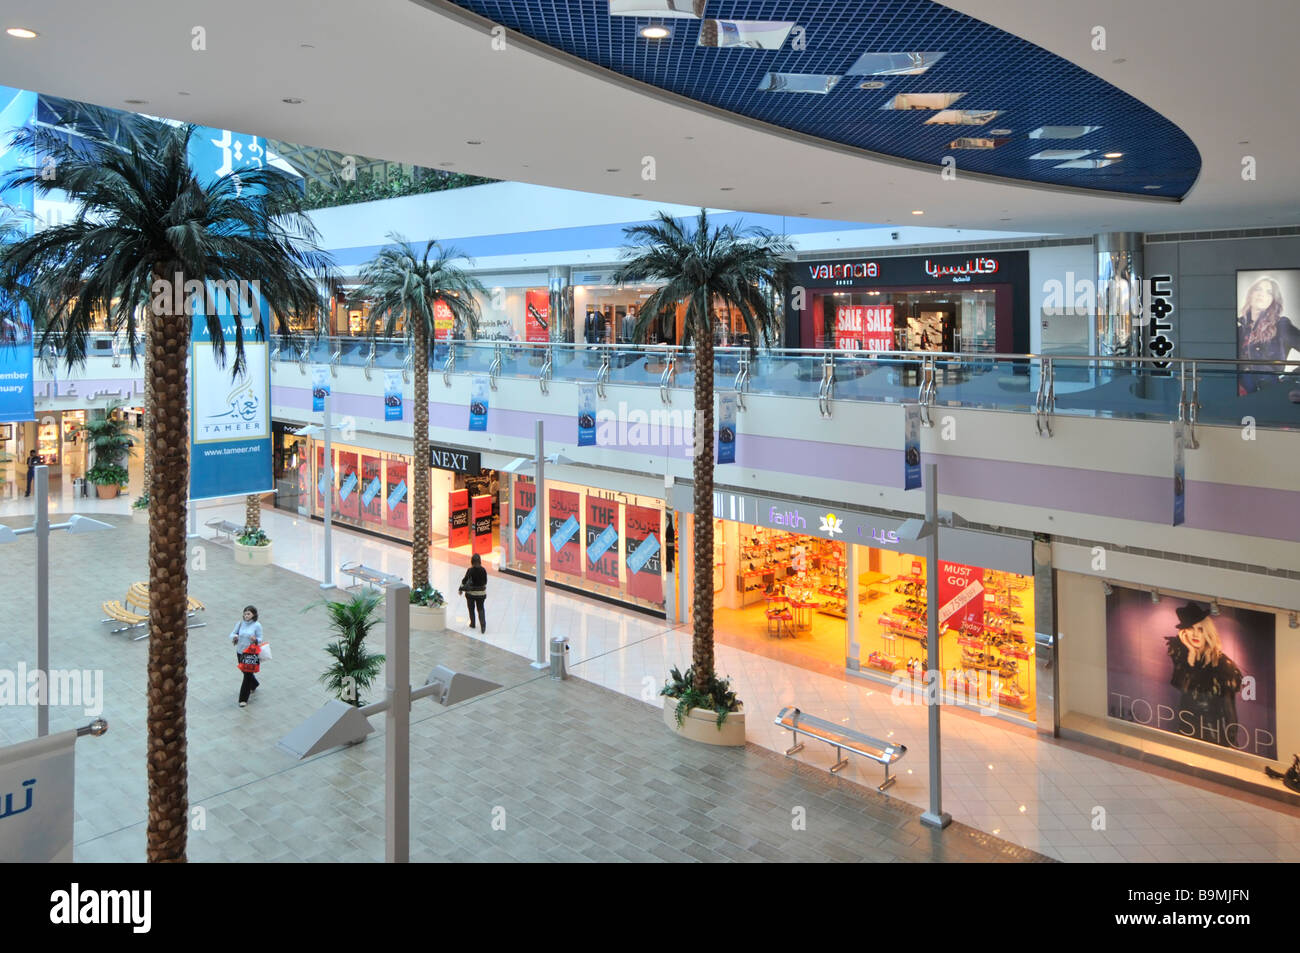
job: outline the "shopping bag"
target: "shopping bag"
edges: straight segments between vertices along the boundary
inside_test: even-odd
[[[273,659],[270,643],[261,643],[259,656],[261,662],[270,661]]]

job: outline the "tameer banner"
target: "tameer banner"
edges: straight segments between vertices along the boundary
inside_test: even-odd
[[[735,463],[737,419],[737,396],[733,394],[724,394],[719,396],[719,426],[717,438],[717,464],[723,464]]]
[[[470,507],[468,490],[464,489],[450,491],[448,498],[448,545],[453,548],[470,544]]]
[[[469,421],[468,430],[473,431],[486,431],[490,399],[490,383],[487,375],[475,375],[471,380],[471,390]]]
[[[314,365],[312,369],[312,411],[321,414],[324,410],[324,399],[330,392],[330,381],[328,365]]]
[[[959,630],[967,622],[984,623],[984,569],[939,560],[940,574],[938,578],[939,627]]]
[[[921,418],[919,404],[904,404],[904,490],[920,488],[922,483],[921,474],[920,443]]]
[[[401,421],[403,417],[403,398],[401,373],[397,371],[385,371],[384,404],[384,421]]]
[[[359,519],[359,488],[360,478],[358,470],[358,454],[354,451],[339,450],[338,455],[338,468],[339,472],[338,487],[339,515],[346,518]]]
[[[621,505],[618,501],[603,499],[590,493],[587,497],[585,545],[586,573],[587,580],[618,588],[619,582],[619,520]]]
[[[529,342],[539,342],[543,343],[549,340],[549,293],[547,289],[531,289],[525,292],[526,311],[525,340]]]
[[[408,465],[404,460],[389,459],[386,468],[386,505],[388,512],[387,522],[390,527],[401,529],[409,528],[409,504],[408,495],[409,489],[407,481]]]
[[[556,570],[577,576],[582,575],[582,556],[578,537],[580,528],[579,512],[580,498],[577,492],[551,488],[547,490],[549,499],[550,543],[552,549],[551,566]]]
[[[664,598],[661,561],[662,553],[660,522],[660,510],[628,504],[624,509],[627,580],[627,590],[633,596],[661,605]]]
[[[26,304],[0,296],[0,422],[17,422],[35,420],[34,397],[34,351],[32,318]],[[0,86],[0,176],[32,164],[31,158],[10,144],[10,133],[20,127],[30,124],[35,115],[37,96],[32,92]],[[35,192],[32,186],[22,186],[0,192],[0,209],[6,206],[24,212],[34,211]],[[21,236],[26,237],[30,224],[19,217],[9,223],[18,227]],[[0,220],[6,216],[0,211]]]
[[[368,523],[382,523],[383,501],[381,470],[382,461],[379,457],[362,454],[361,459],[360,508],[361,519]]]
[[[596,388],[594,384],[580,384],[578,390],[578,437],[577,446],[596,446]]]
[[[492,518],[493,497],[489,495],[476,495],[470,501],[471,511],[472,552],[479,554],[489,554],[493,551]]]
[[[1106,599],[1106,715],[1110,718],[1174,734],[1268,760],[1278,757],[1278,697],[1277,636],[1279,619],[1274,613],[1223,605],[1212,615],[1210,599],[1189,600],[1167,594],[1153,603],[1148,592],[1114,585]]]
[[[1185,452],[1187,441],[1187,433],[1185,423],[1181,422],[1174,422],[1173,517],[1172,525],[1176,526],[1185,523]]]
[[[0,817],[0,857],[7,863],[72,863],[73,853],[76,731],[71,730],[0,748],[0,802],[4,806]]]
[[[514,546],[516,558],[521,562],[532,563],[536,562],[538,520],[539,514],[536,504],[536,484],[516,479],[513,488],[513,504],[512,509],[515,538]]]

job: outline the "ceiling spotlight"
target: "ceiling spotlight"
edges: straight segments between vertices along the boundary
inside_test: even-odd
[[[887,84],[885,82],[876,80],[867,80],[869,81],[864,81],[859,84],[859,89],[866,90],[876,90],[884,88]]]
[[[1161,596],[1158,590],[1154,589],[1150,592],[1150,596],[1152,603],[1157,604],[1161,601]]]
[[[131,105],[140,105],[147,104],[149,100],[142,99],[133,98],[129,99],[125,99],[124,102]]]
[[[608,173],[616,173],[621,170],[618,168],[607,168],[604,170]]]
[[[667,27],[660,25],[650,25],[642,28],[639,32],[643,38],[655,40],[664,39],[671,36],[671,32]]]
[[[1161,186],[1157,184],[1150,184],[1142,186],[1144,190],[1157,190],[1161,188]]]
[[[1289,614],[1289,626],[1293,629],[1300,629],[1300,614],[1295,611],[1291,611]]]
[[[1007,136],[1013,134],[1011,129],[998,128],[1000,129],[993,129],[988,131],[988,136]]]
[[[466,143],[467,145],[476,146],[482,145],[482,140],[467,140]]]
[[[187,91],[178,91],[177,95],[182,96],[187,96],[192,95]]]
[[[1106,596],[1112,595],[1114,591],[1113,587],[1107,582],[1103,580],[1102,585],[1103,591]]]
[[[925,214],[923,210],[913,210],[910,214],[917,216]]]
[[[22,39],[32,39],[38,37],[38,33],[29,29],[18,27],[6,28],[6,33],[10,36]]]
[[[1121,152],[1106,152],[1103,157],[1107,159],[1117,159],[1122,158],[1124,154]]]
[[[828,200],[823,200],[818,204],[824,205],[828,205],[833,204],[832,201]]]
[[[1209,614],[1213,617],[1218,617],[1221,613],[1221,609],[1217,599],[1212,599],[1209,606]]]
[[[720,187],[721,192],[722,191],[733,191],[735,187]]]
[[[282,103],[295,105],[303,103],[303,99],[295,97],[287,97],[282,99]]]

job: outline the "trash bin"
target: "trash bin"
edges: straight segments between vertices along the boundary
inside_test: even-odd
[[[86,485],[86,479],[78,477],[73,480],[74,497],[77,496],[83,497],[87,496]]]
[[[567,668],[567,656],[569,649],[569,640],[565,637],[553,637],[550,641],[550,678],[560,680],[567,679],[568,675]]]

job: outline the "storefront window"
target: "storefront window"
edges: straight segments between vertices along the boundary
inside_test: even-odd
[[[937,292],[849,291],[814,294],[814,334],[819,346],[826,349],[875,351],[882,350],[988,352],[996,350],[995,321],[997,292],[988,288],[958,291],[948,290]]]

